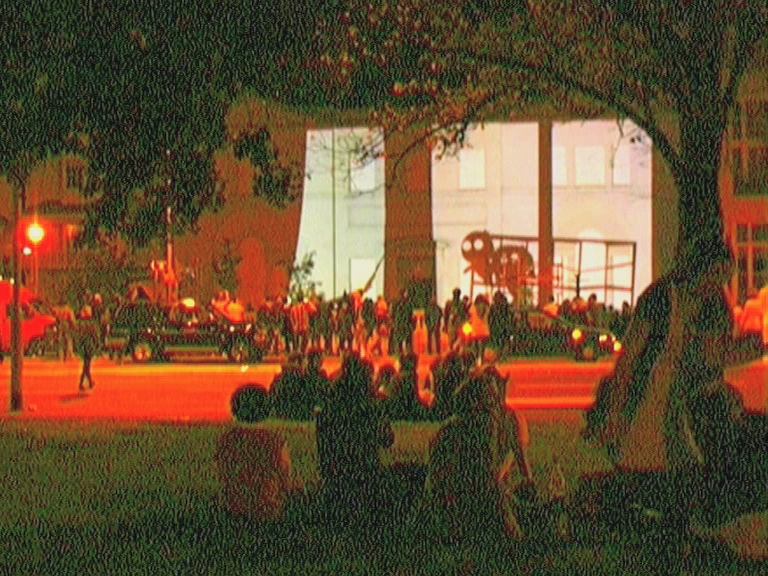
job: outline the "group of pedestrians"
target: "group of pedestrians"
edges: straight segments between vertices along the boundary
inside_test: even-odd
[[[335,300],[326,300],[321,296],[314,296],[301,301],[287,302],[280,298],[268,298],[257,308],[254,320],[263,332],[263,340],[268,342],[269,352],[276,355],[303,353],[313,349],[335,357],[353,351],[364,357],[415,354],[444,355],[452,350],[468,348],[481,357],[486,347],[491,347],[504,357],[513,351],[515,337],[521,342],[532,335],[525,311],[519,311],[504,292],[496,291],[491,298],[481,292],[472,299],[457,288],[442,308],[435,298],[406,290],[390,302],[380,295],[376,300],[364,296],[361,290],[346,294]],[[619,311],[598,301],[593,293],[587,300],[577,297],[558,304],[552,300],[543,310],[551,316],[611,330],[620,338],[626,328],[633,310],[627,301]]]

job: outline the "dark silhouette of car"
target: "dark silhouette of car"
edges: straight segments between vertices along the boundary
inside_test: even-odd
[[[554,316],[535,310],[516,313],[515,334],[513,338],[513,348],[518,355],[569,355],[578,361],[594,361],[601,357],[619,354],[622,350],[622,344],[613,332],[608,328],[595,326],[558,316]]]
[[[143,301],[125,303],[116,310],[111,321],[105,344],[110,357],[119,358],[129,356],[136,362],[167,361],[177,357],[208,354],[227,358],[230,362],[245,363],[259,362],[263,359],[265,348],[257,337],[257,331],[251,322],[233,322],[214,310],[199,306],[196,302],[186,299],[170,307],[166,307]]]

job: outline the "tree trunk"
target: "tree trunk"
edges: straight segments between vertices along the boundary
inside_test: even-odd
[[[696,241],[708,243],[722,242],[724,230],[718,182],[723,136],[725,128],[724,115],[712,105],[681,116],[681,126],[680,164],[674,175],[679,194],[678,214],[679,218],[679,230],[677,252],[679,254]]]

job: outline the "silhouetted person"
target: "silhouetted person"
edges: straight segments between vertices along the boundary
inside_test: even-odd
[[[410,350],[411,324],[411,311],[407,297],[407,293],[403,291],[399,298],[394,301],[392,307],[393,330],[392,331],[392,344],[390,350],[390,354],[402,354]]]
[[[275,377],[272,386],[272,392],[274,399],[274,409],[276,418],[292,420],[308,420],[312,417],[314,406],[314,394],[305,381],[306,370],[304,364],[305,360],[302,354],[292,354],[283,368],[280,374]]]
[[[373,365],[356,355],[348,355],[343,360],[342,371],[333,393],[323,409],[318,412],[316,429],[318,454],[327,511],[341,521],[365,518],[369,512],[375,513],[378,507],[381,484],[381,472],[380,449],[390,447],[394,441],[394,434],[386,416],[371,393],[373,373]]]
[[[274,430],[236,427],[225,433],[218,442],[215,459],[222,490],[223,503],[230,512],[268,525],[283,520],[288,501],[292,495],[303,490],[302,482],[293,474],[291,456],[285,438]]]
[[[332,392],[333,383],[323,367],[323,352],[318,348],[313,348],[307,353],[306,366],[304,373],[304,386],[313,414],[316,408],[321,408],[326,403]]]
[[[82,368],[79,383],[79,389],[82,393],[86,390],[85,383],[87,379],[89,389],[94,389],[95,383],[91,374],[91,365],[93,357],[97,355],[101,349],[101,328],[99,323],[93,316],[89,306],[85,306],[80,313],[76,328],[75,350],[82,360]]]
[[[522,532],[516,518],[514,503],[507,485],[511,481],[513,465],[517,462],[527,482],[532,481],[523,452],[519,431],[510,427],[510,420],[499,416],[500,408],[498,393],[497,374],[487,369],[478,369],[456,391],[454,414],[444,422],[431,444],[430,456],[425,487],[424,504],[442,538],[452,543],[488,537],[492,542],[504,537],[523,538]]]
[[[439,362],[433,372],[433,382],[435,398],[435,403],[433,409],[433,415],[435,420],[442,420],[449,417],[453,412],[453,402],[455,395],[457,389],[467,376],[469,372],[458,352],[452,351]]]
[[[385,364],[379,368],[379,370],[374,387],[374,395],[377,400],[383,401],[387,400],[388,396],[394,391],[397,384],[397,380],[398,374],[396,368],[390,364]]]
[[[353,306],[350,301],[348,296],[345,295],[340,302],[339,310],[338,323],[339,353],[352,351],[354,331],[356,321]]]
[[[488,315],[488,324],[490,332],[490,345],[498,351],[499,355],[503,355],[506,351],[512,335],[512,328],[510,312],[510,308],[505,295],[499,291],[495,291]]]
[[[441,324],[442,312],[435,298],[432,298],[427,306],[425,313],[425,322],[428,334],[427,347],[428,354],[441,354]]]
[[[418,397],[418,365],[419,357],[414,354],[407,354],[402,357],[400,370],[394,380],[392,389],[386,392],[387,396],[385,407],[386,412],[390,420],[417,420],[423,417],[424,411]]]

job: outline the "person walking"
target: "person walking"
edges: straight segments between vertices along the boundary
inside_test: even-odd
[[[99,322],[94,319],[91,307],[86,305],[80,312],[76,328],[76,353],[82,358],[82,369],[79,381],[79,388],[80,392],[86,392],[85,381],[88,380],[88,389],[92,390],[96,386],[91,373],[91,363],[94,356],[98,354],[101,347],[101,330]]]

